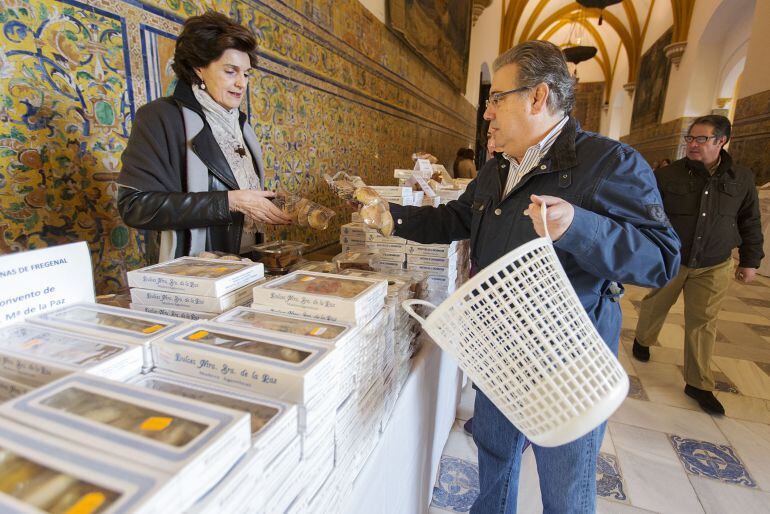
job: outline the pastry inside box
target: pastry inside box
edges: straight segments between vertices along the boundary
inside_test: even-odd
[[[298,434],[298,413],[295,405],[252,393],[245,393],[174,373],[159,371],[154,371],[148,374],[136,376],[130,383],[153,390],[224,407],[249,414],[253,448],[259,449],[267,455],[273,455],[280,451],[290,440]]]
[[[143,349],[143,366],[145,370],[151,369],[153,364],[150,349],[151,342],[172,332],[186,323],[181,319],[93,303],[78,303],[50,312],[27,318],[26,322],[60,329],[72,333],[89,335],[108,341],[117,341],[140,345]]]
[[[256,245],[251,247],[252,254],[252,258],[265,266],[266,271],[272,274],[287,273],[291,267],[295,265],[301,261],[304,249],[308,245],[300,242],[280,240]]]
[[[374,317],[383,306],[387,289],[387,281],[303,271],[298,271],[254,288],[254,306],[259,306],[260,310],[300,315],[319,320],[336,322],[341,321],[358,325],[365,324]]]
[[[143,365],[143,355],[141,346],[114,341],[104,338],[88,337],[70,332],[28,323],[21,323],[0,328],[0,352],[3,368],[13,363],[17,372],[29,371],[36,378],[46,374],[52,374],[51,367],[86,372],[117,380],[124,380],[141,372]],[[19,358],[26,358],[38,363],[34,366],[24,364]],[[43,376],[47,383],[52,378]]]
[[[257,334],[243,327],[210,322],[194,322],[153,345],[153,356],[157,368],[243,390],[251,391],[284,401],[305,405],[316,396],[326,394],[336,389],[337,359],[331,348],[298,340],[287,336]]]
[[[341,342],[350,338],[355,330],[350,324],[317,321],[302,317],[276,313],[265,312],[257,309],[245,307],[237,307],[217,317],[213,321],[250,328],[278,335],[285,334],[298,337],[313,343],[339,347]]]
[[[131,512],[145,512],[156,513],[176,511],[190,503],[179,498],[180,491],[173,488],[171,476],[137,464],[35,430],[9,420],[0,418],[0,512],[43,512],[73,514],[84,513],[127,514]]]
[[[127,277],[129,287],[161,291],[185,293],[202,296],[219,297],[263,278],[264,274],[264,266],[260,263],[191,257],[181,257],[168,262],[157,264],[128,272]]]
[[[88,375],[74,373],[28,393],[0,406],[1,415],[65,440],[154,469],[174,478],[173,482],[182,497],[179,509],[184,509],[220,480],[251,445],[248,414],[219,406]]]

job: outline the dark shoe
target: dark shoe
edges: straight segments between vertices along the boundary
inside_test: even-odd
[[[696,400],[701,408],[705,411],[711,414],[724,415],[725,411],[721,403],[717,400],[712,391],[707,391],[699,389],[689,385],[685,385],[685,393],[692,398]]]
[[[632,351],[634,358],[640,361],[644,362],[648,362],[650,358],[650,351],[649,347],[641,345],[636,339],[634,339]]]
[[[472,426],[473,418],[471,418],[465,422],[463,426],[464,431],[470,436],[472,436],[473,435],[472,430]]]

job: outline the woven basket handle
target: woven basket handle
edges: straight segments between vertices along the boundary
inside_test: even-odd
[[[412,306],[415,305],[424,305],[434,309],[437,307],[433,304],[423,300],[413,299],[411,300],[406,300],[402,302],[402,306],[407,313],[414,318],[419,322],[421,326],[425,324],[426,320],[417,314],[414,310]]]
[[[546,204],[544,201],[541,205],[541,215],[544,227],[545,235],[545,236],[550,242],[551,238],[548,230],[547,223],[547,209]]]

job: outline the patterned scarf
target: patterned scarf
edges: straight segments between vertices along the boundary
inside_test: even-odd
[[[193,85],[193,91],[194,95],[202,107],[205,117],[211,128],[215,139],[220,147],[228,163],[240,189],[246,189],[261,190],[260,182],[255,170],[251,153],[245,143],[239,121],[239,109],[228,110],[219,104],[204,90],[198,85]],[[242,251],[250,241],[253,245],[255,232],[264,232],[264,228],[257,220],[246,216],[244,222],[244,240],[242,246]]]

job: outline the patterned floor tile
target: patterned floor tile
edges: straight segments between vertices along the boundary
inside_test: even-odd
[[[627,495],[625,491],[625,487],[620,470],[617,457],[613,455],[605,453],[600,453],[597,460],[596,479],[597,495],[601,497],[612,499],[619,501],[627,501]]]
[[[641,380],[637,376],[629,375],[629,381],[630,383],[629,388],[628,397],[640,400],[648,401],[649,399],[642,385]]]
[[[433,492],[432,506],[454,512],[468,512],[479,493],[479,484],[478,465],[450,456],[442,456],[436,485]]]
[[[685,469],[690,474],[713,479],[726,483],[756,488],[758,486],[731,446],[693,439],[684,438],[676,435],[670,435],[669,439]]]

